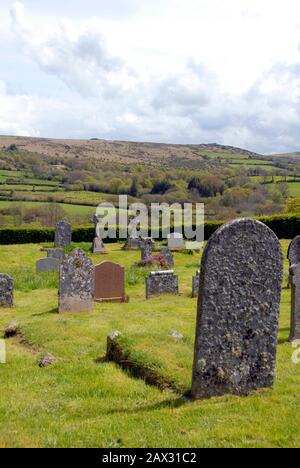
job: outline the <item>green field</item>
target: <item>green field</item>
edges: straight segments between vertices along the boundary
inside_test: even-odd
[[[7,364],[0,365],[2,386],[0,400],[0,447],[220,447],[295,447],[300,445],[300,427],[298,421],[300,409],[299,391],[300,379],[299,367],[290,361],[293,350],[288,341],[290,291],[283,288],[277,366],[276,388],[260,391],[247,397],[227,396],[194,402],[182,399],[181,394],[147,385],[143,380],[134,378],[114,364],[94,360],[105,355],[107,334],[117,329],[128,338],[133,351],[169,379],[183,392],[190,388],[195,325],[196,300],[191,298],[191,278],[198,268],[199,256],[175,252],[175,269],[178,274],[181,295],[177,297],[164,296],[145,301],[144,273],[133,266],[140,258],[140,252],[123,252],[120,244],[108,244],[109,254],[104,258],[122,263],[127,269],[127,292],[131,298],[129,304],[96,304],[93,313],[57,315],[57,274],[35,274],[35,261],[42,256],[39,245],[0,246],[0,269],[11,274],[16,282],[15,306],[12,310],[0,309],[0,330],[13,320],[18,323],[23,335],[23,343],[14,338],[7,340]],[[58,359],[55,365],[42,369],[38,367],[38,359],[48,351]],[[177,340],[168,335],[175,329],[184,335],[184,340]],[[94,255],[92,260],[97,263],[103,260],[104,256]],[[289,241],[283,241],[284,255]],[[81,244],[85,250],[89,250],[89,244]],[[287,277],[287,264],[285,264],[285,285]]]

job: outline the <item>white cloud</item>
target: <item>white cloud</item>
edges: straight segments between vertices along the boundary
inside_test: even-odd
[[[0,133],[6,133],[81,138],[97,136],[106,138],[174,142],[216,142],[246,147],[259,151],[272,151],[297,149],[300,126],[300,82],[299,78],[300,62],[299,51],[300,29],[297,29],[296,14],[299,10],[298,2],[293,0],[263,0],[245,0],[242,8],[240,0],[198,0],[164,0],[157,11],[158,0],[152,0],[150,9],[148,2],[138,2],[137,14],[127,21],[104,21],[96,17],[80,22],[69,19],[39,21],[26,13],[22,4],[17,2],[11,10],[13,32],[31,63],[39,66],[41,80],[45,73],[64,83],[67,89],[54,99],[50,99],[46,91],[10,94],[0,81]]]

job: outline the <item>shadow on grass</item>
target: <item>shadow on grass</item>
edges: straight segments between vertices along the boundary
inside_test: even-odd
[[[33,317],[43,316],[51,314],[58,314],[58,309],[57,307],[50,310],[51,311],[46,311],[44,312],[32,314]]]
[[[189,399],[183,395],[184,396],[173,399],[168,399],[158,403],[149,405],[141,406],[136,407],[132,409],[125,408],[123,409],[119,409],[115,408],[104,412],[105,414],[109,414],[113,415],[122,413],[133,414],[145,412],[149,412],[162,409],[176,409],[188,403],[194,401]]]

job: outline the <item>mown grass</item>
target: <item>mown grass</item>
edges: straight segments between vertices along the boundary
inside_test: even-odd
[[[299,365],[292,364],[291,357],[294,350],[287,341],[289,330],[289,290],[283,289],[277,363],[277,380],[274,388],[259,392],[243,398],[228,396],[197,402],[185,401],[173,392],[146,385],[143,380],[134,378],[115,364],[107,362],[96,363],[96,359],[105,355],[107,334],[115,330],[121,331],[138,362],[153,366],[165,377],[173,381],[183,392],[190,387],[195,325],[196,300],[191,298],[191,278],[197,269],[200,256],[191,257],[175,252],[175,269],[179,276],[180,296],[164,296],[145,301],[144,271],[139,272],[134,265],[139,261],[140,253],[122,251],[120,244],[109,244],[109,256],[92,255],[95,264],[107,259],[121,263],[133,276],[133,281],[127,279],[127,292],[131,302],[124,304],[96,304],[93,313],[57,315],[57,290],[51,281],[41,289],[30,289],[31,282],[29,272],[34,273],[35,261],[42,256],[38,245],[0,246],[0,270],[11,272],[19,285],[15,293],[15,308],[0,310],[0,329],[13,320],[19,324],[26,340],[32,347],[24,347],[15,339],[7,340],[8,363],[0,366],[1,387],[0,404],[0,447],[182,447],[295,447],[300,445],[300,427],[298,421],[300,410],[299,388],[300,380]],[[57,363],[41,370],[37,364],[40,355],[47,350],[58,358]],[[28,279],[28,288],[21,285],[18,270],[28,272],[23,276]],[[184,335],[183,340],[173,338],[170,334],[175,329]],[[282,241],[285,255],[289,241]],[[285,263],[284,286],[287,278],[287,263]]]

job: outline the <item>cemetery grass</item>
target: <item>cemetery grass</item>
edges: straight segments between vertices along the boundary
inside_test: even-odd
[[[93,255],[94,264],[108,259],[122,263],[128,271],[126,288],[131,300],[126,304],[96,304],[93,312],[84,314],[57,314],[57,275],[45,273],[37,276],[35,272],[35,260],[42,257],[39,245],[0,246],[0,270],[11,274],[16,281],[15,307],[11,309],[0,309],[0,330],[4,329],[9,322],[14,321],[19,325],[20,335],[7,340],[7,363],[0,366],[0,373],[2,385],[0,400],[0,447],[295,447],[300,445],[300,427],[298,421],[300,410],[299,388],[300,380],[299,365],[292,364],[291,357],[294,351],[288,342],[290,290],[283,288],[277,362],[277,379],[274,389],[263,390],[246,397],[227,396],[194,402],[181,397],[190,388],[196,312],[196,299],[191,299],[191,278],[197,270],[200,254],[175,253],[175,269],[178,273],[181,297],[165,296],[145,301],[145,270],[138,269],[133,265],[139,260],[140,252],[124,252],[119,244],[109,244],[109,256]],[[105,361],[106,336],[114,330],[120,331],[128,341],[133,357],[149,365],[167,380],[174,382],[177,391],[163,390],[145,384],[143,380],[135,378],[115,364]],[[56,357],[56,363],[46,368],[39,368],[38,361],[47,351]],[[169,336],[174,329],[184,335],[182,340]],[[282,241],[285,258],[288,241]],[[87,252],[91,244],[79,244]],[[287,279],[287,263],[285,263],[284,287]]]

